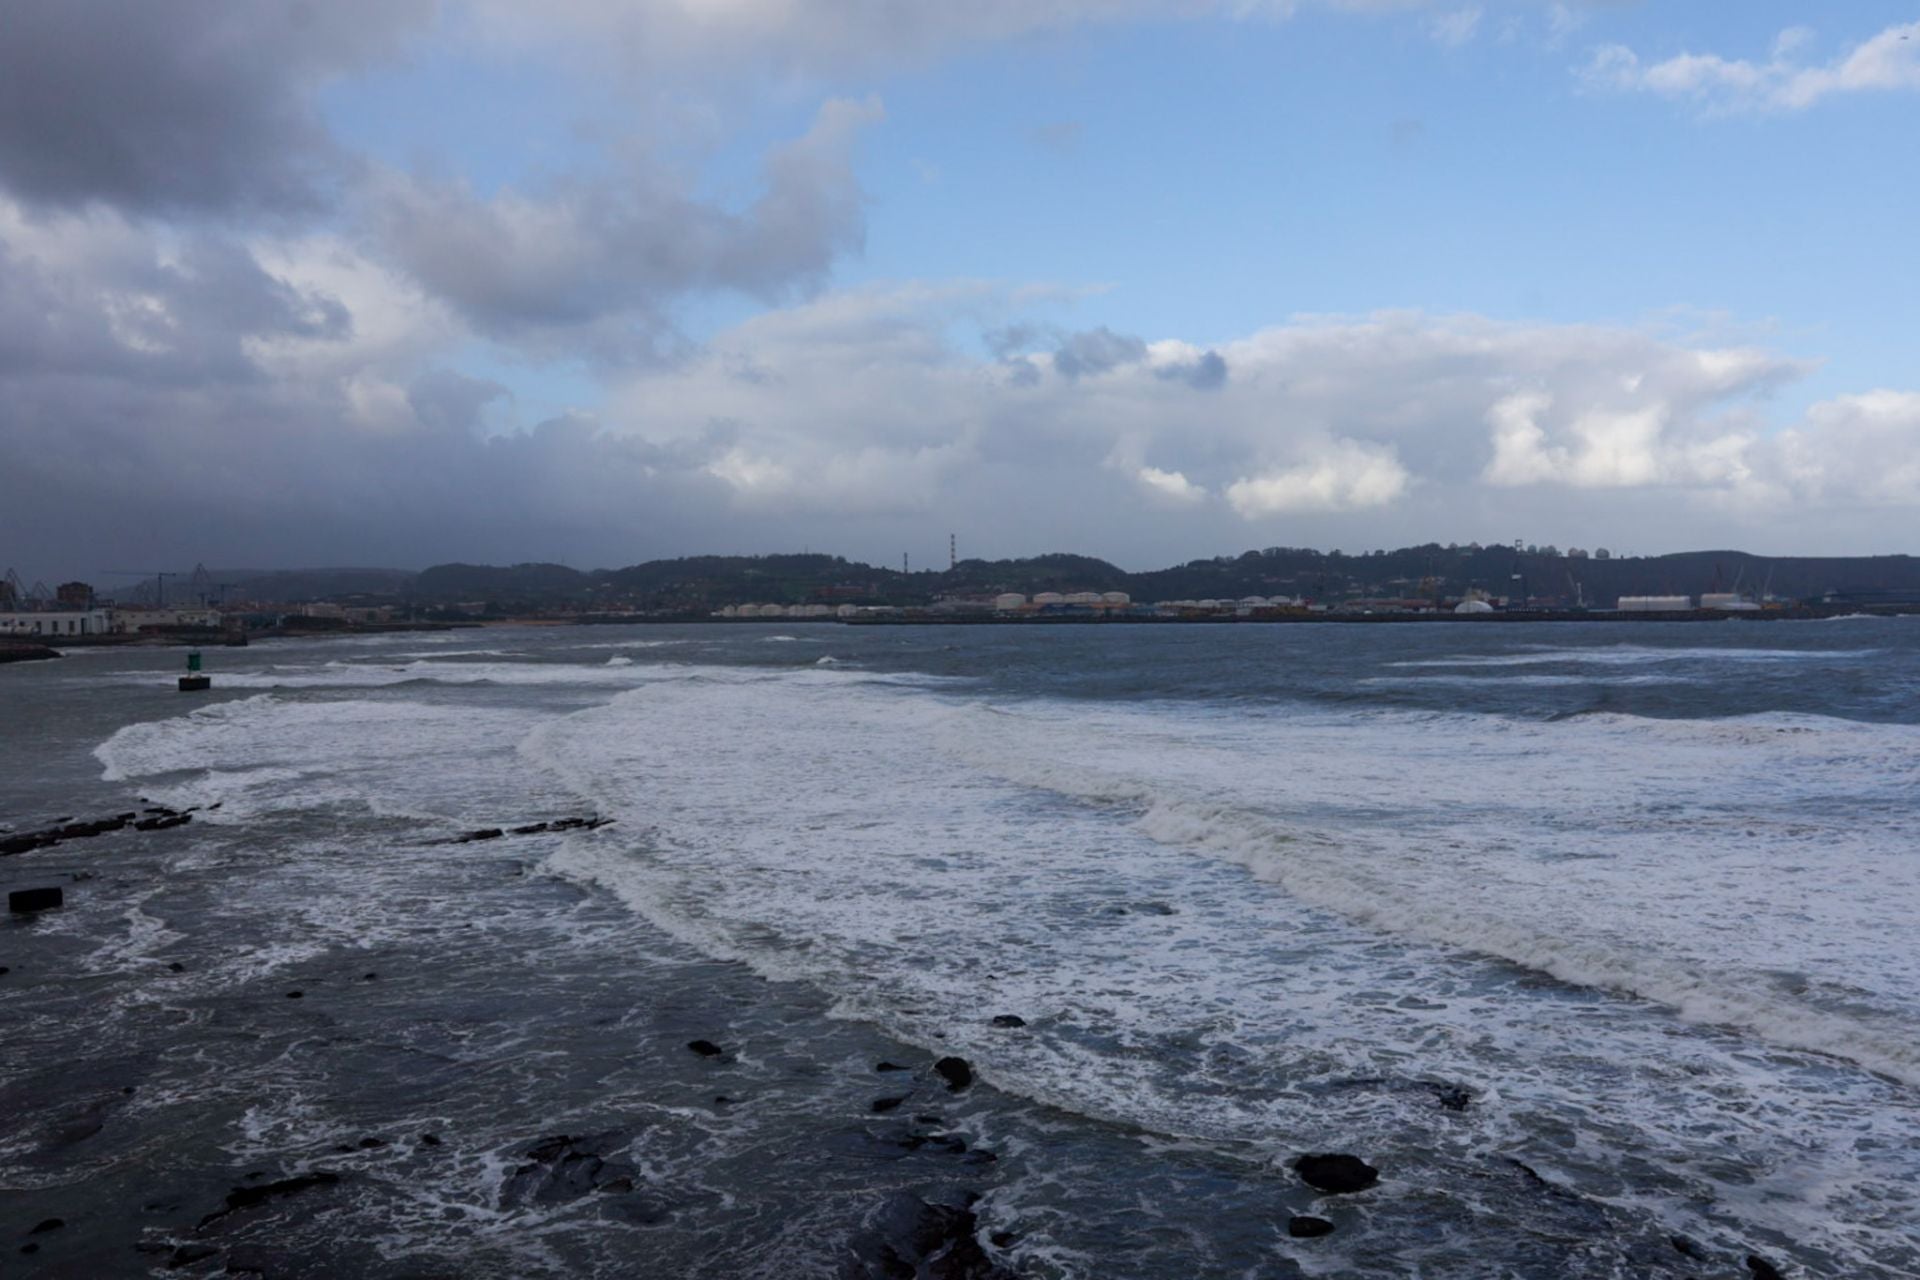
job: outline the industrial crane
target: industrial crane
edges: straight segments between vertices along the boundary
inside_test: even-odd
[[[155,607],[164,607],[164,582],[166,578],[181,576],[176,572],[154,571],[104,571],[97,571],[103,576],[117,576],[143,578],[151,578],[155,580],[156,592]]]

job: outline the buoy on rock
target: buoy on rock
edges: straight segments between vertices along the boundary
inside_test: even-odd
[[[187,656],[187,674],[178,678],[178,689],[182,692],[204,691],[211,688],[211,677],[202,673],[202,659],[199,650],[190,650]]]

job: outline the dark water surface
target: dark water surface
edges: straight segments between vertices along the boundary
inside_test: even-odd
[[[267,644],[209,653],[211,695],[174,693],[178,650],[80,651],[61,661],[0,667],[0,835],[157,805],[199,809],[175,830],[116,832],[0,860],[5,888],[62,885],[66,908],[0,924],[0,1273],[29,1275],[702,1276],[880,1275],[934,1225],[978,1239],[972,1267],[1051,1276],[1750,1276],[1749,1254],[1796,1276],[1920,1275],[1920,621],[1864,619],[1793,624],[849,629],[830,625],[514,628]],[[1305,1152],[1353,1152],[1381,1171],[1372,1190],[1321,1196],[1290,1167]],[[461,833],[591,815],[609,826],[455,843]],[[965,1057],[979,1082],[956,1094],[931,1068],[942,1055]],[[1293,1215],[1328,1219],[1332,1235],[1293,1239]]]

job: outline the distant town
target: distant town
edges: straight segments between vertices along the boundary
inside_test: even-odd
[[[258,636],[434,628],[508,621],[595,623],[665,621],[1001,622],[1474,620],[1821,616],[1838,612],[1920,612],[1920,559],[1905,555],[1862,557],[1760,557],[1732,550],[1618,557],[1607,550],[1516,544],[1455,543],[1356,553],[1275,547],[1134,574],[1092,557],[1058,554],[1007,560],[960,559],[951,546],[945,568],[880,567],[822,554],[687,557],[643,562],[622,569],[582,571],[556,564],[440,565],[418,572],[384,569],[182,571],[119,575],[113,586],[82,581],[27,585],[15,570],[0,579],[0,638],[20,643],[244,642]]]

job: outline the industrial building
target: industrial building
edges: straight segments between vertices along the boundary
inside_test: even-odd
[[[84,610],[56,611],[0,612],[0,636],[48,639],[55,637],[103,635],[115,630],[113,614],[106,610]]]

